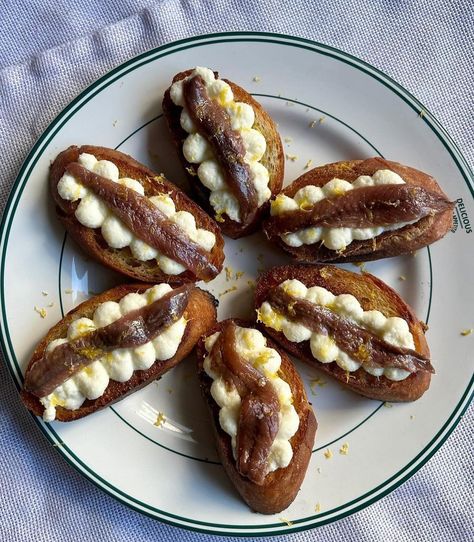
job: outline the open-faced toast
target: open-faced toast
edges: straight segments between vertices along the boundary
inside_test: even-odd
[[[214,221],[195,203],[180,190],[161,175],[157,175],[128,155],[108,148],[85,145],[80,147],[72,146],[60,153],[51,166],[50,177],[50,190],[55,202],[58,217],[69,233],[85,252],[106,266],[135,279],[145,282],[167,282],[173,284],[196,281],[200,279],[207,281],[215,277],[222,268],[224,257],[224,241]]]
[[[274,122],[262,107],[247,91],[228,80],[221,80],[217,73],[205,68],[198,68],[177,73],[163,100],[163,109],[171,135],[188,176],[191,188],[210,215],[216,218],[223,233],[235,239],[251,233],[257,229],[268,206],[268,200],[281,190],[284,172],[284,158],[281,140]],[[209,118],[197,118],[189,106],[193,103],[183,89],[184,84],[197,77],[202,83],[201,96],[208,100],[201,101],[211,110],[212,123],[205,123]],[[196,103],[196,89],[190,89],[189,96],[194,91],[194,103]]]
[[[185,358],[193,348],[199,338],[215,324],[216,314],[216,301],[210,294],[192,285],[188,285],[173,289],[166,283],[153,286],[142,284],[121,285],[89,299],[70,312],[47,333],[36,348],[26,370],[24,388],[21,393],[22,400],[29,410],[47,420],[71,421],[90,414],[119,400],[158,378]],[[133,312],[149,309],[160,302],[162,314],[154,314],[154,325],[162,324],[158,334],[146,343],[135,338],[143,332],[143,314]],[[86,364],[71,369],[75,352],[90,358]],[[102,354],[95,350],[99,348],[97,341],[90,343],[92,336],[99,331],[106,334],[99,338],[101,348],[106,342],[108,347]],[[127,338],[129,345],[133,338],[139,346],[124,348],[123,341]],[[50,359],[55,352],[62,355],[63,359]],[[72,372],[64,376],[64,366]],[[121,344],[120,348],[111,349],[114,344]],[[70,348],[67,352],[58,352],[62,348]]]
[[[355,392],[370,398],[386,401],[412,401],[417,399],[428,389],[433,371],[429,359],[429,350],[424,334],[425,326],[396,292],[379,279],[367,273],[359,274],[343,270],[334,266],[310,265],[288,265],[271,269],[261,274],[256,285],[255,304],[259,321],[269,335],[293,355],[327,373]]]
[[[445,235],[451,227],[453,206],[435,180],[427,174],[407,166],[380,158],[338,162],[315,168],[300,177],[282,191],[271,203],[271,215],[263,224],[267,236],[300,262],[348,262],[372,260],[413,252],[436,241]]]
[[[302,382],[288,357],[249,323],[236,320],[228,320],[218,323],[197,345],[198,367],[202,393],[211,413],[217,449],[226,473],[246,503],[254,510],[261,513],[272,514],[287,508],[294,499],[302,483],[310,458],[317,425],[313,410],[307,399]]]

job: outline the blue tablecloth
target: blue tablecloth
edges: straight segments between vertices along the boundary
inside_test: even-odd
[[[281,32],[313,39],[342,49],[380,68],[417,96],[448,130],[472,167],[474,163],[474,11],[472,0],[388,1],[339,0],[301,1],[198,0],[120,1],[31,0],[27,2],[3,2],[0,23],[0,203],[3,208],[14,177],[31,146],[55,115],[88,84],[115,66],[141,52],[169,41],[207,32],[246,30]],[[5,541],[192,540],[209,540],[217,538],[183,531],[144,517],[113,500],[76,473],[45,440],[22,405],[4,364],[0,364],[0,437],[0,539]],[[473,516],[472,407],[440,451],[410,480],[377,503],[351,517],[313,531],[286,536],[287,540],[366,540],[401,541],[474,539]]]

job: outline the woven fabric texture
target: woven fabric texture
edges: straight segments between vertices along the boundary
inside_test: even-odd
[[[312,39],[341,49],[368,62],[390,75],[416,96],[442,123],[473,167],[474,163],[473,127],[474,121],[474,11],[471,0],[383,0],[257,1],[207,0],[105,1],[38,0],[9,2],[3,2],[0,24],[0,204],[2,210],[15,177],[31,146],[50,122],[81,90],[112,68],[138,54],[169,41],[210,32],[245,30],[280,32]],[[44,439],[21,404],[4,363],[0,363],[0,436],[2,444],[0,454],[0,541],[156,541],[209,541],[219,539],[168,526],[136,513],[101,492],[66,463]],[[474,539],[473,511],[472,407],[440,451],[404,485],[368,508],[338,522],[310,531],[279,537],[289,541],[457,541]]]

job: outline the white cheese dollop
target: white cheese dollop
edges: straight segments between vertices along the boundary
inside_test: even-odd
[[[271,192],[268,187],[269,181],[269,171],[260,162],[266,150],[266,140],[261,132],[253,128],[255,120],[255,113],[251,105],[241,102],[235,102],[231,87],[223,80],[215,78],[213,71],[207,68],[198,67],[186,78],[176,82],[171,86],[170,93],[171,99],[175,105],[182,107],[180,122],[182,128],[189,134],[183,144],[183,154],[188,163],[199,164],[197,175],[200,181],[210,192],[209,200],[218,217],[224,214],[237,223],[241,221],[238,201],[228,188],[223,171],[213,153],[210,145],[206,139],[198,133],[186,107],[183,95],[183,85],[184,81],[197,75],[203,77],[209,96],[217,101],[226,111],[230,117],[232,128],[240,133],[246,151],[244,160],[249,166],[252,181],[256,189],[259,207],[270,198]]]
[[[390,170],[378,170],[371,176],[360,176],[352,183],[342,179],[334,178],[321,187],[310,185],[305,186],[296,192],[293,199],[281,193],[271,203],[271,215],[275,216],[300,209],[309,209],[316,203],[326,198],[341,195],[355,188],[388,184],[405,184],[404,180],[396,173]],[[355,240],[365,240],[375,238],[384,232],[401,228],[413,222],[405,222],[382,227],[356,228],[349,228],[309,227],[292,233],[284,234],[280,236],[284,243],[292,247],[297,247],[314,244],[320,242],[329,249],[342,251]]]
[[[101,396],[107,388],[110,379],[120,382],[125,382],[131,378],[135,370],[148,370],[156,360],[163,361],[169,359],[174,356],[181,342],[186,326],[186,319],[183,317],[168,327],[154,339],[139,347],[116,349],[84,368],[55,389],[51,394],[39,400],[45,408],[43,419],[48,422],[53,421],[56,415],[56,406],[60,406],[69,410],[79,409],[86,399],[93,400]],[[92,319],[81,317],[71,323],[67,330],[67,337],[54,340],[47,345],[46,352],[50,351],[59,345],[75,339],[96,329],[106,326],[132,311],[138,309],[159,299],[173,289],[167,284],[163,283],[153,286],[141,294],[137,293],[130,293],[123,297],[119,302],[109,301],[100,304],[95,311]]]
[[[299,417],[292,403],[293,399],[290,386],[278,376],[281,360],[280,354],[276,350],[266,346],[266,339],[258,330],[240,327],[236,329],[236,347],[239,354],[269,380],[277,392],[280,404],[279,421],[279,430],[271,447],[268,462],[268,472],[272,472],[279,468],[284,468],[288,466],[293,456],[293,451],[289,441],[297,431],[299,426]],[[211,388],[211,395],[220,408],[219,417],[219,422],[222,428],[231,438],[234,460],[236,456],[236,440],[241,403],[241,399],[235,387],[227,385],[221,376],[213,370],[210,354],[204,360],[203,366],[206,373],[213,381]],[[209,354],[220,333],[217,332],[207,338],[205,342],[206,349]]]
[[[377,310],[364,311],[356,298],[350,294],[343,294],[336,296],[326,289],[318,286],[308,288],[300,281],[292,279],[285,281],[279,285],[290,295],[295,298],[300,298],[325,307],[349,319],[361,327],[373,332],[385,341],[399,347],[415,349],[414,339],[405,320],[399,317],[387,317]],[[334,362],[345,371],[352,372],[360,368],[375,376],[384,376],[390,380],[396,381],[405,379],[411,374],[407,371],[399,368],[388,367],[384,368],[367,368],[354,360],[338,347],[334,339],[326,335],[316,333],[300,324],[289,321],[285,316],[273,310],[271,303],[265,302],[259,307],[258,314],[259,320],[265,325],[277,331],[282,332],[289,341],[298,343],[309,339],[312,356],[322,363],[329,363]]]
[[[175,275],[181,274],[186,268],[181,264],[167,257],[135,236],[94,193],[82,185],[70,174],[66,173],[60,179],[57,186],[60,197],[69,201],[81,200],[75,212],[75,216],[82,225],[91,228],[101,228],[102,235],[109,246],[116,249],[130,247],[133,257],[141,261],[156,259],[158,267],[166,274]],[[185,211],[176,211],[173,200],[166,194],[149,197],[151,202],[163,212],[167,217],[176,222],[191,240],[207,251],[211,251],[216,241],[215,234],[205,229],[197,228],[194,216],[190,213]],[[83,167],[117,183],[124,185],[144,196],[144,189],[139,181],[129,178],[119,178],[119,172],[117,166],[108,160],[97,160],[92,154],[82,153],[77,160]]]

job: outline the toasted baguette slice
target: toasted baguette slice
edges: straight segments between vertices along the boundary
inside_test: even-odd
[[[289,384],[293,395],[293,404],[298,414],[300,420],[298,430],[290,441],[293,451],[292,460],[286,468],[280,468],[267,474],[262,485],[258,485],[240,474],[237,470],[233,455],[230,436],[221,428],[219,421],[219,407],[212,397],[210,391],[212,380],[205,372],[203,368],[203,361],[207,354],[204,343],[206,337],[222,329],[223,322],[219,323],[200,340],[197,346],[198,370],[202,394],[208,406],[211,415],[218,453],[227,474],[239,493],[250,508],[257,512],[265,514],[271,514],[279,512],[287,508],[294,500],[302,484],[310,459],[317,427],[316,419],[311,405],[307,399],[303,384],[293,365],[286,354],[267,338],[267,346],[276,350],[280,353],[282,361],[278,375]],[[254,327],[251,323],[239,320],[233,320],[240,327]]]
[[[379,279],[367,273],[359,274],[343,270],[334,266],[306,265],[288,265],[271,269],[265,272],[258,278],[255,296],[255,305],[257,310],[266,299],[270,291],[287,279],[297,279],[308,287],[317,286],[324,287],[335,295],[351,294],[357,298],[364,310],[378,310],[388,317],[396,316],[405,320],[414,339],[416,353],[428,357],[430,353],[424,334],[426,327],[416,316],[413,311],[400,297],[395,291]],[[373,376],[361,368],[348,374],[334,362],[325,364],[315,359],[311,352],[309,341],[297,343],[289,341],[282,333],[261,324],[265,331],[291,354],[337,379],[346,387],[364,396],[378,400],[396,402],[413,401],[421,397],[429,387],[432,375],[428,372],[417,371],[401,381],[392,381],[384,376],[378,377]]]
[[[180,344],[176,353],[172,358],[164,361],[157,361],[147,370],[136,370],[127,382],[118,382],[111,379],[104,393],[96,400],[86,400],[78,410],[69,410],[59,406],[56,407],[56,421],[72,421],[83,417],[110,405],[145,386],[150,382],[159,378],[166,372],[185,358],[191,351],[200,337],[216,323],[216,301],[211,294],[193,286],[184,316],[188,322]],[[150,287],[145,284],[119,285],[84,302],[70,312],[49,331],[36,348],[26,370],[26,375],[32,364],[42,357],[48,344],[55,339],[65,337],[68,326],[75,320],[81,317],[91,318],[98,305],[107,301],[118,301],[126,295],[132,292],[142,293]],[[29,410],[38,416],[43,416],[44,408],[37,397],[23,389],[21,393],[22,400]]]
[[[266,235],[300,262],[322,262],[338,263],[373,260],[390,257],[412,252],[431,244],[444,236],[452,228],[452,207],[431,216],[428,216],[396,230],[386,231],[372,239],[362,240],[354,240],[342,251],[331,250],[319,242],[313,244],[294,247],[289,246],[278,236]],[[435,179],[427,174],[415,169],[401,164],[376,157],[364,160],[355,160],[338,162],[315,168],[304,174],[287,187],[283,189],[281,193],[291,198],[302,188],[311,184],[320,188],[332,179],[337,178],[352,182],[362,175],[373,175],[377,170],[388,169],[400,175],[405,182],[410,185],[420,186],[447,198]],[[271,217],[264,222],[264,230],[272,221]]]
[[[264,135],[267,144],[265,153],[260,162],[269,170],[269,187],[273,197],[281,190],[284,173],[284,156],[282,142],[275,123],[259,103],[245,90],[229,80],[223,80],[230,85],[236,102],[243,102],[251,105],[255,113],[255,121],[253,127]],[[174,104],[170,96],[170,86],[165,93],[162,105],[163,110],[173,140],[182,164],[186,171],[191,190],[198,199],[201,205],[211,217],[215,217],[215,212],[209,202],[210,191],[200,182],[197,173],[198,165],[187,162],[183,155],[182,149],[184,141],[189,134],[180,126],[180,117],[182,108]],[[252,223],[244,226],[230,219],[224,214],[218,224],[224,234],[235,239],[251,234],[259,228],[261,221],[269,206],[268,200],[259,209]],[[193,70],[187,70],[177,74],[173,79],[172,83],[183,79],[191,74]],[[220,77],[218,72],[214,72],[216,78]]]
[[[144,188],[145,196],[150,197],[165,193],[173,200],[177,211],[186,211],[192,214],[196,221],[196,227],[208,230],[216,235],[216,242],[211,252],[211,261],[220,272],[224,259],[224,241],[214,221],[210,219],[202,209],[162,175],[158,175],[126,154],[108,148],[84,145],[80,147],[72,146],[59,154],[51,166],[50,175],[50,190],[56,205],[57,216],[68,232],[83,250],[93,258],[110,268],[136,280],[154,283],[167,282],[171,284],[180,284],[199,280],[189,269],[178,275],[170,275],[163,272],[157,264],[156,260],[142,261],[135,258],[128,247],[117,249],[110,247],[102,236],[100,228],[94,229],[83,226],[74,215],[78,202],[70,202],[61,198],[57,190],[57,185],[68,164],[76,161],[81,153],[93,154],[99,160],[109,160],[117,166],[121,177],[128,177],[139,181]]]

